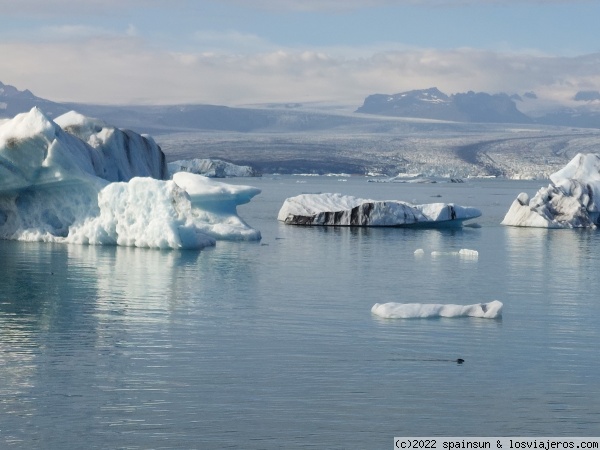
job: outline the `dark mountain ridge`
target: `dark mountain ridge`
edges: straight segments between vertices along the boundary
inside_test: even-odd
[[[470,91],[466,93],[459,93],[449,96],[443,93],[436,88],[431,88],[423,90],[415,90],[392,95],[376,94],[368,96],[365,100],[363,106],[359,107],[355,112],[370,114],[400,117],[409,117],[464,122],[501,123],[534,123],[532,119],[518,110],[515,101],[506,94],[490,94],[481,92],[477,93]]]
[[[536,124],[591,128],[600,128],[600,111],[595,93],[587,91],[577,94],[582,107],[555,109],[533,119],[517,109],[517,102],[523,101],[520,96],[514,95],[467,92],[447,95],[436,88],[409,91],[393,95],[379,94],[369,95],[355,112],[364,113],[355,115],[306,109],[300,104],[265,107],[232,107],[202,104],[180,105],[101,105],[55,102],[38,97],[28,90],[21,91],[14,87],[0,82],[0,118],[11,118],[36,106],[43,110],[46,115],[53,118],[72,110],[140,133],[159,134],[192,131],[255,132],[309,132],[353,129],[359,125],[366,130],[389,129],[376,117],[428,119],[460,123],[503,123]],[[526,93],[522,95],[530,101],[537,97],[532,93]],[[374,116],[369,120],[365,115]]]

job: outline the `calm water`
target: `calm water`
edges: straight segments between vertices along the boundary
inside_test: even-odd
[[[460,184],[410,185],[368,183],[363,179],[281,177],[232,181],[262,187],[263,193],[238,211],[264,235],[261,243],[218,243],[217,247],[199,252],[36,244],[0,241],[0,448],[55,449],[106,448],[242,448],[391,449],[393,436],[600,436],[600,316],[599,283],[600,234],[595,231],[556,231],[506,228],[498,225],[513,199],[521,190],[532,194],[544,183],[483,181]],[[447,201],[482,208],[481,227],[447,231],[432,230],[307,228],[284,226],[275,220],[284,198],[304,192],[340,192],[378,199],[398,199],[421,202]],[[504,302],[504,319],[381,320],[369,313],[374,302],[471,303],[495,300]],[[449,256],[431,257],[431,250],[454,251],[463,248],[479,250],[478,260]],[[426,251],[421,258],[412,254],[420,247]],[[459,357],[466,360],[461,366],[451,361]]]

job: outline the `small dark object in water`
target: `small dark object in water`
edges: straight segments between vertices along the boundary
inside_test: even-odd
[[[464,361],[464,359],[460,358],[459,358],[456,360],[457,364],[462,364]]]

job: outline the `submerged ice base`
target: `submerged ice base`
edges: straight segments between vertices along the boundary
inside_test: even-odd
[[[287,224],[300,225],[345,226],[398,227],[403,226],[422,227],[460,227],[464,221],[481,216],[479,209],[452,204],[438,203],[415,205],[399,201],[378,201],[365,199],[333,193],[305,194],[286,199],[278,214],[278,220]]]
[[[488,303],[481,303],[470,305],[436,304],[406,303],[395,303],[393,302],[382,304],[377,303],[372,307],[371,312],[379,317],[392,319],[399,318],[407,319],[414,318],[433,318],[444,317],[448,318],[463,317],[472,317],[496,319],[501,317],[503,305],[500,301],[496,300]]]
[[[173,180],[162,179],[167,173],[164,154],[150,138],[110,127],[75,113],[56,118],[65,128],[50,120],[35,107],[28,113],[21,114],[0,126],[0,238],[18,240],[160,248],[201,248],[215,244],[217,239],[240,240],[260,240],[260,232],[247,225],[237,214],[236,206],[248,202],[261,190],[248,186],[234,186],[216,182],[199,175],[177,173]]]

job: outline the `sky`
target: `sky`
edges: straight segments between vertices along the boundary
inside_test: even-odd
[[[436,87],[446,94],[471,91],[518,93],[535,92],[540,100],[568,104],[580,90],[600,90],[600,43],[597,22],[600,17],[600,1],[591,0],[160,0],[0,0],[0,81],[49,100],[107,104],[216,104],[233,106],[281,102],[332,103],[360,106],[368,94],[392,94],[410,90]]]

